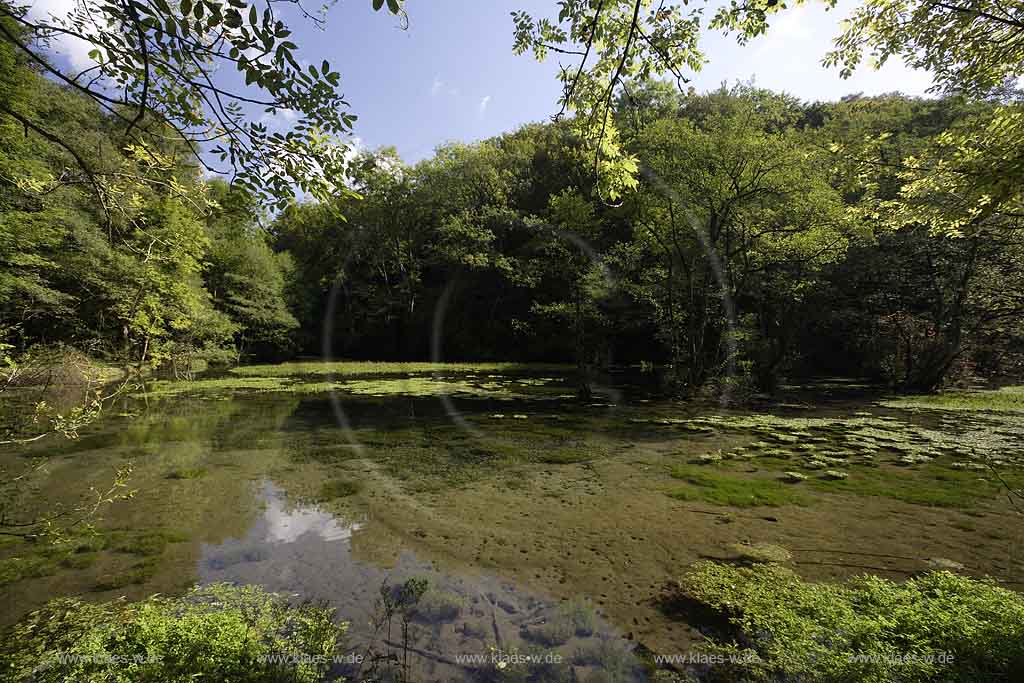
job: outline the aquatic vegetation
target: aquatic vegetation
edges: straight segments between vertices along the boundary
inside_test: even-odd
[[[345,479],[336,479],[324,483],[320,491],[319,499],[324,502],[352,496],[358,494],[363,488],[362,482]]]
[[[51,558],[40,555],[28,555],[7,558],[0,560],[0,586],[20,581],[24,579],[45,576],[52,574],[57,570],[59,563]]]
[[[366,361],[314,362],[292,362],[273,365],[262,365],[242,366],[231,369],[231,373],[242,376],[261,377],[287,377],[309,375],[334,375],[340,377],[378,375],[400,375],[418,373],[482,373],[487,372],[504,373],[566,371],[574,366],[563,364],[528,364],[508,362],[480,363],[381,362]]]
[[[147,557],[142,560],[133,564],[126,570],[118,572],[105,574],[98,579],[92,588],[97,591],[106,591],[119,589],[131,585],[143,584],[151,579],[156,573],[159,567],[159,563],[157,557]]]
[[[196,394],[228,394],[236,392],[250,392],[319,393],[338,389],[338,384],[331,382],[304,382],[272,377],[225,377],[227,378],[186,380],[178,381],[161,380],[147,384],[144,391],[136,393],[136,397],[160,398]]]
[[[544,452],[538,458],[540,462],[551,464],[569,464],[582,462],[593,459],[597,453],[586,448],[580,447],[571,447],[568,446],[555,448]]]
[[[168,544],[188,541],[188,537],[182,534],[164,530],[149,530],[138,532],[127,530],[114,530],[104,535],[106,548],[113,551],[143,556],[150,556],[162,554]]]
[[[681,466],[672,467],[671,476],[686,482],[687,486],[675,488],[669,491],[670,496],[679,500],[702,501],[725,506],[742,507],[762,506],[807,505],[808,500],[793,490],[793,488],[777,480],[739,476],[698,466]]]
[[[466,599],[455,593],[435,588],[428,588],[419,599],[413,609],[413,615],[416,619],[430,623],[447,622],[455,620],[467,607]]]
[[[556,647],[564,644],[576,635],[576,625],[572,616],[559,611],[540,624],[528,628],[525,633],[526,637],[536,642],[549,647]]]
[[[589,601],[583,599],[575,598],[559,605],[557,612],[560,618],[567,620],[573,625],[574,634],[579,637],[590,637],[597,629],[597,619],[594,607]]]
[[[772,563],[741,567],[701,561],[680,580],[680,593],[723,615],[733,631],[704,644],[705,652],[724,655],[723,680],[769,680],[781,674],[785,679],[932,682],[1007,680],[1024,668],[1024,596],[985,580],[976,580],[942,570],[897,583],[869,574],[842,584],[804,582],[794,571]]]
[[[511,390],[508,384],[496,382],[476,382],[466,379],[459,380],[426,376],[414,377],[362,379],[350,379],[337,384],[336,389],[340,392],[349,394],[380,397],[395,395],[418,396],[432,396],[449,395],[483,397],[500,395],[513,398],[526,398],[526,395]],[[513,418],[521,419],[526,417],[513,414]]]
[[[193,467],[189,468],[177,468],[170,471],[166,476],[166,478],[176,480],[181,480],[196,479],[202,477],[207,473],[207,469],[204,467]]]
[[[136,604],[119,601],[97,604],[67,598],[53,601],[15,627],[4,649],[3,669],[5,680],[48,683],[68,680],[139,681],[232,680],[240,683],[277,680],[307,683],[321,681],[327,666],[310,657],[280,663],[267,657],[301,652],[329,657],[338,646],[347,626],[333,623],[333,611],[312,605],[292,606],[284,598],[255,587],[217,584],[196,588],[180,598],[152,597]]]
[[[982,411],[1024,413],[1024,386],[1012,386],[990,391],[946,392],[931,395],[907,396],[881,401],[880,405],[893,408],[960,411]]]
[[[799,470],[841,472],[844,476],[825,474],[810,482],[823,491],[887,497],[919,505],[968,508],[983,500],[994,498],[1000,490],[990,467],[999,467],[1004,480],[1018,480],[1024,473],[1024,427],[1015,416],[993,414],[963,418],[936,429],[885,415],[862,414],[847,418],[790,417],[769,414],[713,415],[693,419],[699,426],[712,425],[728,433],[750,434],[761,440],[722,453],[724,460],[744,460],[766,469],[786,468],[782,479],[796,484],[809,478]],[[715,465],[717,452],[697,455],[695,461]],[[957,472],[989,472],[989,482],[985,478],[957,476]],[[801,435],[798,442],[773,438],[774,434]],[[906,473],[897,473],[894,464]]]
[[[778,545],[767,543],[735,543],[729,545],[729,549],[735,553],[740,560],[752,563],[763,563],[770,562],[781,563],[788,562],[792,557],[792,553],[783,547]]]

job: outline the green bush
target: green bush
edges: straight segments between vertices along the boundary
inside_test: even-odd
[[[736,566],[705,562],[697,564],[681,581],[682,594],[725,615],[735,632],[712,640],[709,648],[728,662],[724,680],[772,681],[791,680],[842,682],[948,682],[1005,681],[1024,670],[1024,596],[985,581],[943,571],[929,573],[900,583],[869,575],[856,578],[845,584],[808,583],[791,570],[777,565]]]
[[[333,610],[310,606],[291,606],[282,598],[254,586],[236,587],[226,584],[197,587],[180,599],[155,596],[137,603],[118,601],[96,605],[73,599],[57,599],[16,626],[4,646],[0,679],[12,681],[98,683],[181,683],[199,681],[230,681],[234,683],[283,682],[303,683],[321,680],[346,626],[333,623]],[[287,662],[265,660],[283,656],[292,658]]]

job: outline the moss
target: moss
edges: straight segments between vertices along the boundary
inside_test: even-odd
[[[687,486],[673,489],[669,492],[670,496],[679,500],[702,501],[724,506],[743,507],[762,506],[807,505],[809,500],[780,481],[739,475],[693,466],[677,466],[671,469],[671,475],[686,482]]]

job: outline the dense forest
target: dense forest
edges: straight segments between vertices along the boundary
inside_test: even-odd
[[[348,171],[348,195],[328,201],[301,201],[268,213],[246,189],[205,177],[186,149],[169,144],[161,152],[174,163],[158,164],[131,146],[119,146],[117,124],[86,98],[48,80],[4,43],[2,101],[0,153],[3,227],[0,316],[5,342],[21,353],[39,345],[67,345],[94,355],[181,376],[201,360],[211,364],[305,356],[407,360],[538,360],[576,362],[582,367],[644,363],[664,364],[681,394],[725,380],[769,391],[781,377],[835,374],[866,376],[912,390],[1020,371],[1024,290],[1018,187],[978,210],[968,204],[987,188],[925,186],[907,170],[921,159],[957,154],[958,136],[982,136],[1002,122],[998,101],[851,95],[838,102],[808,103],[743,84],[700,95],[653,81],[631,84],[614,105],[622,147],[643,161],[637,190],[613,201],[604,195],[570,124],[532,124],[494,139],[441,146],[430,159],[408,166],[390,149],[360,153]],[[145,176],[117,212],[105,208],[84,178],[70,183],[77,161],[68,150],[37,134],[32,121],[79,142],[111,178]]]

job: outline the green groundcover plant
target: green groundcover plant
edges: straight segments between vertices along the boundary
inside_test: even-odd
[[[231,681],[235,683],[278,682],[303,683],[323,680],[328,663],[347,627],[333,621],[333,610],[311,605],[292,606],[282,597],[253,586],[212,585],[195,588],[181,598],[155,596],[139,602],[116,601],[95,605],[74,599],[57,599],[19,623],[5,644],[0,679],[11,681],[98,683],[142,682]]]
[[[724,665],[712,667],[712,678],[732,681],[927,682],[1008,681],[1024,672],[1024,596],[984,580],[978,580],[945,571],[931,572],[899,583],[867,574],[843,584],[806,582],[790,569],[774,564],[743,566],[706,562],[697,564],[681,581],[682,595],[722,614],[730,626],[711,638],[707,647]]]

